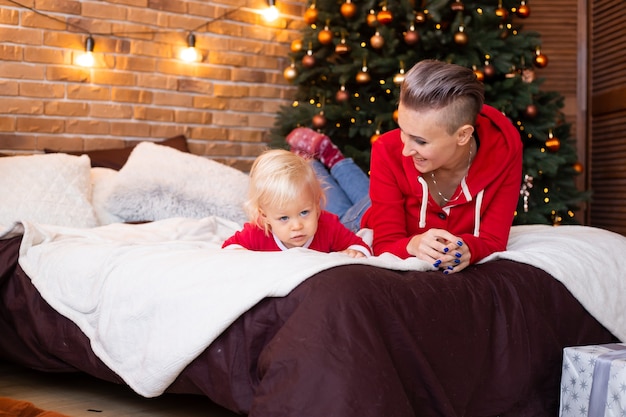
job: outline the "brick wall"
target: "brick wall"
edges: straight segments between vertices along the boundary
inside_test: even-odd
[[[192,153],[211,156],[245,171],[264,146],[277,109],[288,101],[294,89],[284,80],[283,70],[289,63],[288,53],[290,41],[298,36],[306,0],[294,0],[278,4],[284,17],[269,25],[257,12],[268,5],[265,0],[96,0],[92,1],[24,0],[0,0],[0,153],[25,153],[40,152],[47,148],[57,150],[88,150],[121,147],[134,141],[162,139],[180,134],[186,134]],[[178,59],[179,50],[187,46],[187,35],[192,28],[196,37],[196,47],[203,53],[201,62],[186,63]],[[76,57],[83,52],[88,33],[94,38],[95,66],[88,70],[75,64]]]

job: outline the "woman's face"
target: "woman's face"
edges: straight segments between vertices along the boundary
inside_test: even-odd
[[[422,173],[427,173],[456,162],[455,156],[458,134],[449,134],[443,122],[446,118],[441,112],[446,110],[439,110],[417,111],[409,109],[400,104],[398,110],[398,121],[401,131],[401,139],[403,143],[402,155],[412,158],[415,168]]]

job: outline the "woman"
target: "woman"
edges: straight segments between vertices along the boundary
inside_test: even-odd
[[[414,256],[432,263],[446,274],[457,272],[495,252],[505,250],[518,199],[522,173],[522,144],[517,130],[502,113],[484,103],[484,88],[471,69],[434,60],[423,60],[406,73],[401,89],[398,111],[399,128],[382,135],[372,146],[369,192],[371,205],[362,217],[361,227],[373,229],[373,254],[389,252],[403,258]],[[306,141],[291,141],[292,150],[318,157],[322,150],[334,149],[324,140],[318,139],[305,145]],[[333,156],[333,165],[338,165],[341,158]],[[356,166],[348,160],[343,167]]]

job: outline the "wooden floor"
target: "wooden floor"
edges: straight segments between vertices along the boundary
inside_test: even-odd
[[[48,374],[30,370],[0,361],[0,396],[27,401],[42,409],[59,412],[72,417],[133,417],[137,416],[164,417],[234,417],[238,415],[216,405],[206,398],[199,396],[177,395],[173,394],[151,399],[141,397],[128,388],[96,379],[82,374]]]

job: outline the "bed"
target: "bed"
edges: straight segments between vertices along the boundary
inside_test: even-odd
[[[116,166],[99,165],[98,153],[66,153],[0,158],[0,187],[3,201],[0,216],[0,358],[45,372],[82,372],[129,387],[142,396],[153,397],[165,392],[203,395],[233,412],[257,417],[316,416],[556,416],[558,411],[563,347],[607,343],[626,338],[626,308],[619,298],[626,288],[621,277],[626,238],[611,232],[584,226],[514,226],[508,250],[448,277],[416,260],[403,261],[391,256],[356,260],[334,254],[313,253],[303,249],[281,253],[260,253],[219,250],[220,241],[243,222],[240,204],[248,177],[234,169],[189,153],[179,137],[178,144],[145,142],[123,152]],[[45,193],[57,195],[56,200],[42,197]]]

